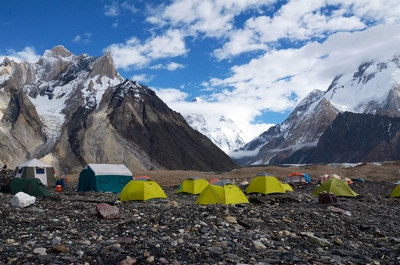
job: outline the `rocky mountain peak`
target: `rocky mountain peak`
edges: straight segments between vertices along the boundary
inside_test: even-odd
[[[88,163],[123,163],[133,171],[137,169],[193,169],[203,171],[225,171],[240,167],[206,137],[190,127],[179,113],[172,110],[149,88],[131,80],[123,80],[116,68],[109,51],[100,57],[93,57],[86,54],[74,55],[62,46],[57,46],[50,50],[46,50],[37,63],[22,62],[18,63],[5,59],[0,66],[0,137],[1,138],[0,160],[12,167],[33,158],[40,158],[54,167],[56,172],[77,173]]]
[[[61,45],[59,45],[54,47],[49,51],[45,50],[45,55],[43,56],[47,56],[57,58],[67,58],[75,55],[72,54],[72,53],[63,46]]]
[[[314,90],[303,100],[297,106],[283,123],[271,128],[253,141],[245,145],[238,153],[251,154],[235,160],[242,164],[261,164],[306,163],[311,159],[310,152],[319,146],[319,142],[322,136],[330,129],[338,114],[345,112],[361,114],[384,115],[381,117],[400,117],[400,71],[399,56],[395,55],[391,60],[368,62],[362,64],[353,72],[344,73],[334,78],[331,84],[325,92]],[[381,118],[373,119],[366,118],[367,122],[362,125],[363,130],[368,128],[368,122],[378,123]],[[341,130],[346,130],[346,119],[338,119],[337,123]],[[384,160],[388,157],[370,153],[375,148],[371,147],[369,151],[364,153],[364,155],[380,157]],[[375,127],[370,127],[367,132],[360,132],[366,135],[371,134]],[[330,157],[333,157],[340,154],[332,154],[346,146],[331,151]],[[322,155],[322,148],[313,159]],[[323,137],[326,143],[333,140]],[[356,159],[362,159],[363,155],[359,155]],[[379,138],[376,143],[382,144]],[[345,146],[347,142],[340,141]],[[356,128],[358,123],[353,123]],[[389,147],[384,150],[391,150]],[[345,141],[350,141],[350,137]],[[254,156],[254,151],[258,152]]]
[[[117,78],[120,82],[121,80],[122,83],[123,79],[118,72],[113,60],[109,51],[108,51],[101,57],[100,57],[93,63],[91,75],[90,75],[92,78],[97,76],[96,82],[100,84],[103,82],[101,78],[106,77],[110,79],[114,79]]]
[[[12,73],[12,68],[11,64],[12,64],[11,60],[9,60],[6,56],[3,61],[0,65],[0,82],[1,84],[1,80],[5,81],[6,77],[6,75],[11,75]]]
[[[191,102],[204,103],[205,101],[200,98],[200,97],[196,97],[192,99]]]

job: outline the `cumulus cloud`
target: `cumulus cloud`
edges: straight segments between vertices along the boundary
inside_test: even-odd
[[[106,48],[111,54],[117,66],[121,68],[128,69],[131,67],[136,68],[142,68],[148,65],[153,60],[169,58],[185,55],[188,51],[185,45],[184,37],[178,30],[168,30],[162,35],[152,37],[143,42],[135,37],[133,37],[124,43],[114,44]]]
[[[20,62],[24,60],[25,60],[31,63],[35,63],[39,60],[40,56],[41,55],[36,54],[35,48],[27,46],[23,50],[19,51],[12,50],[12,49],[7,51],[6,54],[0,55],[0,62],[2,62],[3,61],[5,57],[16,62]]]
[[[141,74],[137,75],[133,75],[131,79],[140,83],[143,82],[143,83],[148,82],[150,82],[154,77],[155,76],[150,76],[146,74]]]
[[[169,71],[174,71],[178,69],[184,68],[185,66],[181,64],[173,62],[171,62],[165,65],[161,64],[157,64],[150,67],[150,69],[165,69]]]
[[[113,2],[113,3],[109,5],[105,5],[104,8],[104,14],[105,16],[116,17],[120,14],[120,8],[117,2]]]

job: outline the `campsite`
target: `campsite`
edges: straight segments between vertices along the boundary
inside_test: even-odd
[[[155,171],[133,172],[133,176],[146,176],[158,183],[168,198],[144,201],[121,201],[119,193],[95,191],[78,191],[79,174],[66,176],[68,183],[58,192],[54,186],[45,186],[52,196],[37,196],[35,202],[27,207],[15,207],[10,204],[14,194],[0,191],[0,223],[2,240],[0,244],[0,264],[239,264],[399,264],[400,250],[400,198],[391,198],[390,195],[400,177],[400,162],[383,164],[362,164],[350,167],[343,165],[323,165],[296,167],[269,167],[249,168],[223,173],[176,171]],[[313,182],[293,184],[293,191],[283,193],[263,194],[246,194],[249,203],[233,205],[223,204],[195,204],[200,195],[177,192],[180,184],[189,177],[198,176],[210,180],[216,178],[233,182],[245,192],[247,185],[241,185],[260,173],[268,172],[284,182],[289,174],[294,171],[307,172]],[[338,197],[335,203],[320,203],[318,196],[310,195],[319,187],[318,178],[326,173],[350,178],[355,181],[348,186],[359,196],[353,197]],[[96,210],[100,204],[107,204],[118,212],[108,218],[101,217]]]

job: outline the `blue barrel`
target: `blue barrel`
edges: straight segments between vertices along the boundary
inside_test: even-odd
[[[65,179],[63,179],[65,178],[61,179],[60,185],[63,187],[66,187],[67,185],[67,183]]]

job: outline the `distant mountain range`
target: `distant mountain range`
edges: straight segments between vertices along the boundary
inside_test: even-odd
[[[88,163],[122,163],[133,171],[147,169],[175,169],[209,171],[227,171],[240,167],[208,138],[189,126],[182,115],[172,110],[150,89],[131,80],[124,80],[118,72],[109,53],[99,57],[92,57],[86,54],[76,56],[62,46],[57,46],[50,50],[47,50],[37,63],[22,62],[18,63],[6,58],[0,65],[0,161],[12,167],[33,158],[39,158],[56,168],[57,172],[70,173],[78,172]]]
[[[248,143],[243,142],[245,138],[239,127],[232,121],[223,116],[208,117],[194,114],[184,116],[172,110],[149,88],[132,80],[124,80],[118,73],[109,52],[100,57],[92,57],[86,54],[76,56],[62,46],[47,50],[37,63],[15,62],[6,58],[0,65],[0,161],[12,167],[33,158],[39,158],[55,167],[58,172],[69,173],[78,172],[88,163],[123,163],[133,171],[147,169],[175,169],[209,171],[228,171],[242,166],[292,164],[383,161],[400,159],[400,56],[395,56],[389,60],[365,63],[352,71],[335,77],[326,91],[315,90],[302,100],[285,121],[271,128]],[[192,104],[202,104],[197,97]]]
[[[184,116],[185,119],[191,127],[200,132],[209,138],[209,139],[226,153],[229,154],[230,151],[238,149],[245,144],[244,135],[237,124],[233,121],[223,116],[207,116],[196,114],[190,114]],[[195,98],[190,102],[201,104],[205,102],[199,98]]]
[[[310,163],[362,162],[396,160],[400,159],[400,154],[398,118],[400,114],[400,56],[396,55],[389,60],[364,63],[352,72],[345,73],[334,78],[331,84],[325,92],[317,90],[312,92],[295,108],[284,122],[273,127],[239,149],[233,155],[235,160],[242,165],[266,165]]]

